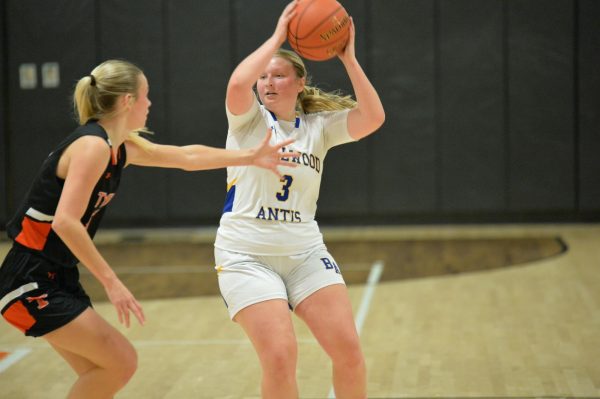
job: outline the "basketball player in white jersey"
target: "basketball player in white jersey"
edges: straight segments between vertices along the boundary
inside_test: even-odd
[[[285,8],[271,37],[237,66],[229,80],[226,96],[226,109],[229,125],[226,148],[241,149],[256,145],[264,135],[265,128],[273,128],[272,142],[279,142],[291,138],[297,140],[285,150],[299,152],[301,156],[289,158],[298,168],[282,167],[283,178],[279,179],[257,168],[240,166],[228,168],[228,192],[215,244],[215,258],[220,288],[231,318],[241,325],[255,347],[262,367],[262,394],[264,398],[298,398],[296,377],[297,345],[290,313],[290,307],[306,323],[333,363],[333,384],[337,398],[366,398],[366,368],[353,318],[351,306],[340,268],[328,252],[314,217],[326,152],[332,147],[361,139],[377,130],[384,121],[385,115],[379,96],[356,59],[354,47],[355,31],[351,23],[348,45],[339,56],[352,83],[356,99],[322,92],[308,85],[306,70],[301,59],[293,52],[279,49],[286,39],[287,26],[294,13],[296,2],[292,2]],[[259,100],[252,90],[255,83]]]

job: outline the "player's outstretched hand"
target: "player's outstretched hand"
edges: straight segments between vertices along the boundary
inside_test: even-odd
[[[282,179],[282,175],[279,170],[278,166],[296,167],[297,163],[290,161],[291,158],[296,158],[300,157],[300,153],[296,152],[282,152],[281,150],[295,141],[294,139],[289,139],[274,145],[269,144],[272,133],[272,129],[269,128],[265,137],[262,141],[260,145],[252,149],[252,165],[271,170]]]

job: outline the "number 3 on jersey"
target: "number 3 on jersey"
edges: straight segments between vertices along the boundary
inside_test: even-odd
[[[289,189],[292,184],[293,180],[293,177],[289,175],[284,175],[282,179],[280,181],[285,184],[283,184],[282,191],[276,193],[276,198],[280,201],[285,201],[288,199],[289,195]]]

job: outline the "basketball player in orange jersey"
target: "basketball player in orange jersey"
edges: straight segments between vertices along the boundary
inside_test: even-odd
[[[121,282],[93,244],[92,239],[108,204],[114,196],[124,167],[134,165],[184,169],[188,171],[221,168],[227,166],[254,165],[278,174],[278,166],[291,164],[281,160],[281,147],[291,143],[269,144],[270,132],[254,148],[239,150],[228,150],[196,145],[180,147],[154,144],[137,135],[145,126],[150,104],[148,82],[142,71],[128,62],[109,60],[96,67],[90,75],[79,80],[75,89],[74,102],[81,126],[70,135],[47,157],[24,200],[7,227],[8,234],[15,242],[0,268],[0,310],[4,318],[28,336],[43,337],[69,364],[79,376],[69,393],[67,398],[112,398],[130,379],[137,367],[137,354],[126,338],[93,310],[88,297],[79,283],[78,261],[85,265],[104,287],[108,297],[117,310],[119,321],[129,327],[131,312],[143,325],[145,318],[141,305]]]
[[[264,398],[284,399],[297,398],[299,394],[296,379],[297,345],[290,312],[290,307],[305,322],[333,363],[333,383],[337,399],[366,398],[366,369],[349,299],[340,268],[326,248],[314,217],[325,156],[329,149],[340,144],[356,141],[376,131],[385,122],[384,110],[378,95],[355,57],[355,31],[351,25],[348,43],[339,57],[352,83],[356,99],[323,92],[308,85],[306,69],[301,59],[293,52],[280,49],[286,38],[288,24],[294,13],[296,2],[292,2],[283,11],[272,36],[239,64],[230,77],[226,94],[226,108],[229,126],[226,148],[235,149],[249,148],[260,141],[261,131],[273,128],[272,143],[281,143],[293,137],[297,140],[285,149],[300,152],[300,157],[289,156],[290,160],[299,166],[295,169],[282,167],[283,178],[279,179],[254,168],[236,166],[228,168],[228,192],[215,243],[215,258],[220,290],[228,308],[229,316],[243,328],[257,352],[262,369],[262,394]],[[252,91],[255,84],[260,103]]]

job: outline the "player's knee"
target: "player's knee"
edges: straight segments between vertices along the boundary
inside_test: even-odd
[[[271,373],[280,374],[286,374],[295,373],[295,368],[297,356],[297,347],[295,342],[286,342],[284,343],[280,343],[276,345],[272,345],[269,349],[263,356],[263,364]]]
[[[124,386],[128,383],[135,373],[137,369],[137,355],[133,357],[129,357],[126,362],[122,363],[118,370],[116,370],[116,381],[120,388]]]
[[[343,359],[344,366],[348,368],[357,369],[364,368],[365,364],[364,357],[362,353],[358,347],[358,350],[349,350],[346,354]]]
[[[346,343],[341,350],[335,352],[336,354],[332,357],[332,361],[338,365],[343,367],[352,369],[359,368],[363,368],[365,363],[364,356],[361,349],[359,341],[351,341]]]
[[[127,383],[132,377],[135,373],[137,369],[138,365],[138,358],[136,350],[132,346],[130,350],[126,356],[126,360],[122,366],[121,375],[121,379],[123,382],[123,384]]]
[[[120,346],[112,368],[116,383],[120,388],[127,384],[127,383],[136,372],[138,364],[138,359],[136,349],[128,342]]]

